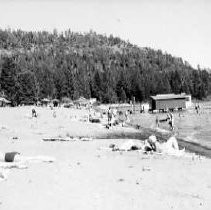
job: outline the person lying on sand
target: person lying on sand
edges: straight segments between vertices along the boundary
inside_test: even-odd
[[[162,143],[158,142],[156,137],[155,135],[151,135],[145,142],[144,148],[143,146],[144,151],[154,151],[160,153],[170,154],[175,155],[182,155],[180,154],[184,153],[185,149],[179,150],[179,148],[177,140],[174,135],[169,138],[166,142]]]
[[[141,150],[145,152],[154,152],[166,154],[177,155],[181,155],[184,153],[185,149],[181,150],[179,150],[178,142],[177,141],[175,137],[175,136],[170,137],[167,141],[163,143],[159,143],[157,140],[156,136],[152,135],[148,138],[148,139],[144,141],[144,145],[142,142],[137,142],[137,143],[132,140],[125,142],[121,145],[119,146],[115,144],[111,144],[109,147],[113,150],[111,151],[126,151],[137,150]]]
[[[55,160],[54,158],[45,156],[39,156],[27,157],[22,155],[18,152],[11,152],[1,153],[0,151],[0,167],[5,168],[23,168],[25,167],[24,163],[31,162],[54,162]]]
[[[130,140],[128,141],[123,143],[122,145],[118,146],[116,144],[112,144],[108,147],[112,149],[112,151],[125,151],[138,150],[142,149],[143,145],[142,143],[136,143],[132,140]]]

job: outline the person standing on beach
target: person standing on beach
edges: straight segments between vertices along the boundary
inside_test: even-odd
[[[107,113],[108,119],[108,126],[111,126],[112,112],[111,108],[110,106]]]
[[[159,125],[159,119],[157,115],[156,117],[156,126],[158,129]]]
[[[200,109],[200,107],[199,103],[197,107],[198,109],[198,114],[201,114],[199,113]]]
[[[128,111],[126,109],[125,114],[125,122],[128,122]]]
[[[170,129],[173,130],[174,130],[174,118],[173,113],[169,112],[169,121]]]
[[[195,105],[195,109],[197,114],[199,113],[199,110],[197,105]]]
[[[36,118],[37,117],[37,113],[35,109],[32,109],[32,118],[35,117]]]

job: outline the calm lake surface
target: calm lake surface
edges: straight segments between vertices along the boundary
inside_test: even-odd
[[[188,110],[180,112],[175,112],[173,113],[175,118],[175,129],[178,134],[178,136],[186,141],[199,143],[200,144],[207,147],[211,148],[211,102],[206,102],[204,103],[200,103],[200,109],[199,114],[197,114],[194,108],[192,108]],[[165,119],[167,115],[166,113],[156,113],[152,114],[146,113],[142,114],[138,113],[134,115],[131,115],[131,123],[134,124],[138,124],[143,127],[155,128],[156,126],[155,121],[157,115],[159,119]],[[160,124],[160,128],[162,129],[169,130],[169,126],[167,122]]]

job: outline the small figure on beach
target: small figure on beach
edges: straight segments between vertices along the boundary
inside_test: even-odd
[[[54,109],[53,113],[53,117],[56,118],[57,114],[56,116],[56,111]]]
[[[195,109],[197,114],[198,114],[198,107],[199,106],[195,105]]]
[[[167,117],[163,119],[159,119],[159,118],[157,115],[155,121],[157,129],[159,127],[160,127],[161,122],[162,123],[166,123],[170,118],[168,114]]]
[[[156,121],[155,119],[156,123],[156,126],[158,129],[159,125],[159,119],[157,115],[156,117]]]
[[[145,108],[143,104],[141,105],[140,106],[140,113],[144,113],[145,112]]]
[[[32,109],[32,118],[35,117],[36,118],[37,117],[37,113],[35,109]]]
[[[197,114],[199,114],[200,107],[199,104],[197,105],[195,105],[195,109]]]
[[[119,122],[122,126],[123,128],[128,121],[129,123],[129,114],[128,110],[124,111],[119,111],[118,118],[119,119],[115,121],[118,121],[117,125]]]
[[[116,119],[117,113],[117,109],[115,107],[112,112],[113,112],[113,115]]]
[[[129,116],[129,114],[127,110],[125,112],[125,122],[128,122],[129,120],[128,114]]]
[[[110,106],[107,112],[108,122],[108,126],[111,126],[112,112],[111,108]]]
[[[115,144],[110,144],[109,147],[110,149],[111,147],[112,151],[127,151],[138,150],[142,149],[142,145],[143,146],[141,142],[138,143],[132,140],[130,140],[123,143],[123,144],[119,146]]]
[[[107,123],[106,128],[108,128],[108,129],[114,125],[118,124],[117,123],[116,118],[114,114],[112,109],[111,108],[110,106],[107,113],[108,117],[108,125]]]
[[[171,130],[174,130],[174,116],[172,112],[169,112],[167,116],[169,116],[167,118],[169,121],[169,125]]]
[[[116,124],[116,119],[113,113],[112,112],[110,122],[110,126],[116,125],[115,122]]]

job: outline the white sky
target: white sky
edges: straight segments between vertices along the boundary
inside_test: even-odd
[[[46,30],[51,31],[56,27],[59,31],[64,30],[69,28],[73,31],[87,32],[91,29],[99,33],[104,33],[108,35],[112,34],[121,38],[129,41],[141,47],[150,47],[156,49],[160,49],[176,56],[181,57],[195,67],[198,63],[202,67],[211,67],[211,0],[0,0],[0,28],[4,29],[9,27],[13,29],[19,28],[23,30]]]

